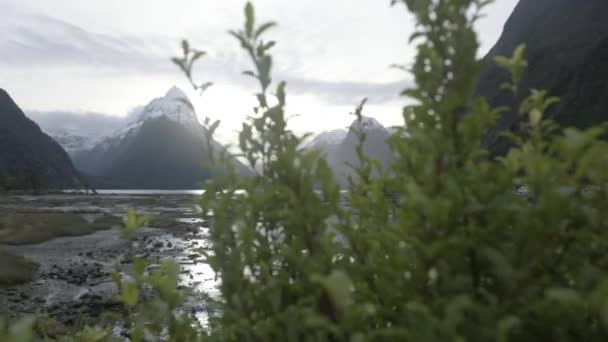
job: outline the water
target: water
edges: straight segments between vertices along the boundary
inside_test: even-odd
[[[103,195],[202,195],[204,192],[204,190],[174,190],[152,189],[103,189],[101,190],[96,190],[98,194]],[[82,190],[72,190],[71,189],[62,191],[65,193],[86,193]]]
[[[153,226],[141,229],[136,239],[136,253],[147,256],[155,264],[163,260],[173,260],[181,267],[180,284],[188,287],[193,291],[184,304],[184,311],[194,313],[201,324],[206,325],[208,307],[205,301],[199,300],[199,296],[215,297],[219,295],[218,282],[212,269],[198,255],[200,249],[209,250],[208,221],[201,216],[201,209],[195,205],[194,196],[202,194],[203,190],[101,190],[96,197],[84,195],[82,191],[66,191],[62,194],[52,194],[40,196],[0,196],[0,209],[22,210],[29,213],[48,212],[74,213],[87,218],[96,218],[103,215],[122,216],[130,207],[140,214],[176,220],[176,224],[160,229]],[[89,235],[58,238],[38,244],[12,247],[10,251],[40,264],[32,283],[22,286],[20,290],[27,294],[28,299],[15,302],[13,294],[0,292],[0,315],[5,311],[23,313],[45,310],[61,321],[80,314],[80,310],[94,307],[81,301],[82,295],[100,296],[103,303],[110,302],[115,298],[117,289],[108,275],[118,267],[121,273],[129,274],[129,265],[115,263],[128,247],[117,229],[98,231]]]

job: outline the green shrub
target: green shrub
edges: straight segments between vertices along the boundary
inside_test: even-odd
[[[443,1],[413,0],[401,1],[417,18],[417,32],[411,37],[419,52],[411,71],[417,86],[402,93],[415,101],[403,110],[404,126],[411,138],[404,140],[399,132],[390,138],[396,161],[386,168],[358,150],[362,162],[355,168],[347,196],[348,206],[340,206],[340,191],[326,162],[316,152],[298,150],[303,139],[287,129],[285,82],[277,85],[274,98],[270,99],[272,57],[268,53],[274,42],[262,38],[273,22],[257,26],[252,5],[245,6],[246,24],[242,30],[231,32],[251,58],[255,69],[244,73],[259,80],[258,105],[240,133],[240,149],[252,168],[261,167],[258,177],[240,180],[233,174],[221,174],[209,183],[201,201],[203,209],[215,215],[210,235],[213,248],[206,258],[221,280],[221,311],[210,320],[209,337],[220,340],[305,340],[518,341],[603,340],[608,338],[608,230],[608,174],[608,145],[598,138],[606,131],[600,127],[582,131],[570,128],[560,131],[542,115],[555,100],[542,91],[533,91],[519,108],[522,118],[521,135],[510,135],[514,146],[504,158],[490,160],[480,142],[501,112],[474,95],[475,83],[482,64],[477,60],[478,42],[472,25],[490,1],[462,0]],[[504,91],[515,91],[526,66],[521,46],[511,58],[497,58],[497,62],[514,75]],[[185,43],[184,58],[176,60],[191,78],[191,55]],[[361,119],[363,104],[354,112]]]
[[[453,341],[605,341],[608,337],[608,173],[608,145],[600,137],[606,132],[603,126],[585,130],[559,129],[542,115],[555,100],[542,91],[533,91],[520,107],[522,122],[518,135],[508,134],[514,145],[507,155],[492,161],[480,142],[501,112],[474,95],[474,87],[481,64],[477,59],[478,42],[472,26],[489,0],[392,0],[395,5],[402,3],[416,16],[417,32],[411,37],[419,52],[411,71],[417,86],[402,93],[415,101],[403,109],[404,127],[411,137],[405,140],[399,131],[389,139],[396,161],[386,168],[358,149],[361,162],[356,166],[345,197],[348,205],[343,205],[340,190],[326,161],[316,151],[301,151],[302,138],[287,129],[285,82],[272,87],[272,58],[268,51],[276,44],[263,38],[274,23],[257,24],[252,4],[245,6],[246,26],[231,33],[253,61],[254,70],[244,72],[259,82],[258,104],[240,132],[241,157],[260,172],[255,178],[237,178],[225,150],[211,152],[220,172],[216,172],[200,202],[205,213],[214,215],[210,235],[212,249],[204,255],[221,281],[217,313],[210,316],[207,329],[196,331],[190,318],[178,309],[185,292],[176,289],[178,268],[169,262],[147,274],[145,260],[136,260],[132,279],[124,280],[117,277],[134,342],[156,335],[172,341]],[[517,84],[526,67],[522,46],[511,56],[496,59],[514,76],[504,90],[518,92]],[[173,59],[197,89],[204,90],[209,84],[198,85],[192,78],[193,63],[205,54],[183,42],[184,57]],[[125,237],[130,237],[146,220],[130,212],[125,221]],[[107,332],[88,328],[87,342],[107,339]],[[141,288],[148,286],[158,295],[150,302],[140,301]],[[212,136],[220,121],[204,120]],[[353,113],[360,119],[364,108],[364,101]],[[359,132],[361,147],[366,134]]]

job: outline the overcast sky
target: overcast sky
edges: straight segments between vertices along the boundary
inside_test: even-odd
[[[174,84],[188,91],[200,116],[208,115],[223,120],[221,134],[225,142],[232,140],[242,118],[251,112],[255,84],[240,73],[249,66],[237,43],[225,31],[242,26],[244,0],[0,0],[0,33],[0,87],[6,89],[23,109],[45,111],[100,112],[123,117],[133,108],[163,94]],[[388,66],[395,63],[407,64],[416,53],[406,41],[413,28],[413,21],[401,6],[391,8],[388,0],[255,0],[254,5],[261,20],[276,19],[280,25],[269,36],[279,42],[275,50],[275,78],[288,81],[289,113],[299,115],[290,123],[295,130],[316,132],[346,126],[353,120],[348,114],[360,99],[367,96],[371,102],[366,112],[386,125],[401,124],[400,109],[405,100],[395,95],[409,83],[405,75]],[[210,56],[200,62],[196,75],[201,81],[212,81],[216,84],[200,98],[190,91],[183,77],[168,60],[179,53],[179,40],[188,38],[193,45],[207,51]],[[487,51],[496,41],[517,0],[498,0],[488,11],[488,16],[478,24],[483,52]]]

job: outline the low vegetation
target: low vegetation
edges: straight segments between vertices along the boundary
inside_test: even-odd
[[[170,217],[160,215],[156,216],[151,216],[149,221],[147,222],[147,226],[153,228],[168,230],[173,230],[180,229],[185,227],[185,225],[179,222],[177,219]]]
[[[0,248],[0,286],[11,286],[27,282],[31,280],[33,274],[37,267],[35,263],[29,261],[22,257],[16,256],[4,251]]]
[[[19,212],[4,209],[0,211],[0,244],[13,245],[20,245],[40,243],[58,237],[79,236],[93,233],[99,230],[109,229],[116,225],[120,224],[120,219],[109,216],[105,216],[93,222],[86,221],[81,215],[74,213],[52,212],[38,212],[34,211],[26,212]]]

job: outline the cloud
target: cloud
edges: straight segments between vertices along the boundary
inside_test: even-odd
[[[351,82],[334,82],[309,79],[298,79],[296,78],[289,81],[288,86],[289,90],[299,94],[307,94],[319,96],[327,103],[339,105],[354,105],[359,102],[364,98],[368,98],[370,104],[379,104],[393,101],[398,98],[400,91],[413,83],[405,80],[403,81],[379,83]]]
[[[48,111],[58,109],[79,112],[95,111],[125,115],[129,109],[162,95],[173,83],[186,89],[187,81],[168,60],[179,53],[179,40],[187,37],[193,45],[210,53],[196,67],[197,81],[216,84],[196,103],[201,112],[216,115],[236,127],[251,108],[256,87],[253,81],[242,75],[242,71],[251,67],[246,56],[226,30],[242,26],[244,0],[207,1],[193,0],[160,1],[136,0],[75,1],[71,0],[0,0],[0,86],[9,90],[21,107]],[[269,33],[267,38],[279,42],[273,50],[275,66],[273,80],[287,80],[290,108],[297,113],[312,113],[297,121],[299,126],[312,130],[322,130],[329,126],[338,127],[351,120],[347,113],[364,97],[369,97],[370,110],[383,116],[383,121],[388,123],[400,120],[402,99],[397,94],[413,82],[387,67],[393,63],[410,64],[416,50],[407,44],[407,37],[413,29],[414,19],[403,10],[388,7],[389,1],[313,0],[298,2],[279,0],[255,0],[259,20],[277,20],[280,26]],[[502,0],[489,8],[491,15],[478,25],[485,50],[491,46],[516,0]],[[47,115],[57,121],[79,122],[82,118],[52,112]],[[112,125],[98,121],[99,125]]]
[[[109,135],[121,127],[126,124],[127,117],[121,117],[92,112],[75,112],[53,111],[26,111],[26,115],[40,126],[42,130],[48,133],[56,133],[64,131],[71,132],[76,132],[81,135],[90,137],[95,139],[104,136]]]
[[[65,66],[82,65],[94,68],[103,68],[107,70],[139,72],[168,72],[172,70],[168,62],[167,52],[172,50],[169,43],[157,37],[116,36],[94,33],[62,20],[43,15],[20,14],[14,11],[11,19],[0,25],[3,33],[0,37],[0,63],[21,67],[46,65],[51,66]]]

